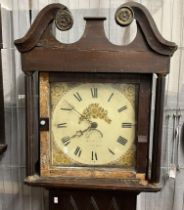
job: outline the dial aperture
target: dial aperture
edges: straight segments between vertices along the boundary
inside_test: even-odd
[[[125,85],[110,84],[91,83],[71,85],[67,83],[69,87],[68,91],[59,98],[53,109],[51,126],[54,144],[61,153],[67,157],[72,162],[87,165],[100,165],[113,164],[120,160],[132,146],[134,144],[135,130],[135,121],[134,100],[129,101],[124,91]]]

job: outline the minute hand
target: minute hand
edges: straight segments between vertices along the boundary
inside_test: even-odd
[[[93,123],[92,121],[87,118],[87,117],[83,115],[77,110],[76,109],[74,106],[67,101],[66,102],[72,109],[74,111],[84,118],[84,119],[90,123],[90,124]]]

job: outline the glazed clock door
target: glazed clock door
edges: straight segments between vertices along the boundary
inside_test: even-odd
[[[40,73],[39,77],[40,83],[40,124],[45,121],[45,123],[41,128],[40,138],[41,168],[40,172],[43,177],[53,176],[51,177],[79,177],[91,179],[96,178],[106,178],[110,180],[124,177],[128,180],[134,180],[145,179],[145,175],[147,168],[146,164],[141,161],[143,157],[147,158],[147,147],[142,148],[142,141],[138,142],[138,132],[148,128],[140,125],[149,117],[149,104],[151,77],[148,75],[128,75],[124,77],[117,74],[111,74],[107,75],[103,74],[84,74],[78,73],[73,79],[71,73],[65,73],[61,74],[53,73]],[[147,87],[148,93],[144,95],[143,88]],[[145,119],[140,118],[140,113],[144,113]],[[144,102],[144,107],[139,105]]]

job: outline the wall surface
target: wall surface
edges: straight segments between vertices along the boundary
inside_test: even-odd
[[[25,106],[24,83],[24,76],[21,70],[20,56],[13,44],[13,40],[22,37],[27,31],[38,12],[45,6],[51,3],[59,2],[67,6],[71,10],[75,20],[73,28],[68,32],[62,32],[56,31],[57,39],[67,43],[75,42],[80,38],[84,30],[85,23],[83,19],[84,16],[106,16],[107,20],[105,23],[106,36],[114,43],[120,45],[130,43],[135,36],[136,32],[135,22],[128,29],[124,29],[116,25],[114,19],[114,11],[125,1],[121,0],[29,0],[1,0],[2,10],[3,36],[3,48],[2,52],[5,107],[6,133],[6,141],[8,145],[8,150],[2,158],[0,164],[0,210],[46,210],[46,204],[47,192],[42,189],[29,187],[23,184],[25,173]],[[139,2],[146,6],[152,14],[160,32],[168,40],[176,42],[179,47],[172,59],[171,64],[171,70],[170,74],[167,78],[166,89],[165,110],[163,140],[162,155],[163,153],[162,164],[165,185],[162,191],[158,193],[143,193],[138,197],[137,210],[184,210],[184,148],[180,134],[181,126],[184,121],[184,41],[184,0],[140,0]],[[178,168],[175,177],[171,177],[172,168],[173,166]],[[175,115],[182,115],[178,122],[174,123]]]

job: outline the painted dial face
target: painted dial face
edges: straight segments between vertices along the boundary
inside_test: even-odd
[[[76,86],[68,91],[60,98],[53,111],[52,116],[51,128],[55,144],[67,157],[76,162],[87,165],[104,165],[115,162],[122,157],[134,143],[135,133],[135,111],[132,105],[123,92],[118,90],[115,85],[109,83],[105,84],[93,83],[88,83]]]

